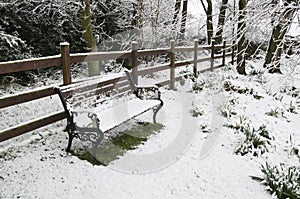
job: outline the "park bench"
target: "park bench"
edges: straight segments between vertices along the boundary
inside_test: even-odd
[[[89,141],[92,145],[94,158],[96,155],[96,150],[104,137],[104,133],[137,116],[151,109],[153,110],[153,122],[156,123],[156,115],[163,105],[163,101],[161,99],[161,93],[157,86],[138,86],[134,83],[130,73],[127,70],[125,73],[117,74],[106,77],[96,77],[80,82],[69,85],[62,86],[54,88],[60,99],[64,109],[67,119],[66,131],[68,132],[69,138],[66,151],[70,153],[72,144],[73,138],[78,138],[82,141]]]

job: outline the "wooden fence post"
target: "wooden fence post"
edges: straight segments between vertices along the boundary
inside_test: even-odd
[[[132,77],[135,84],[138,84],[138,42],[134,41],[133,40],[131,45],[132,47],[132,57],[131,55],[132,63]]]
[[[171,40],[170,43],[170,88],[171,90],[175,90],[175,40]]]
[[[71,74],[71,69],[70,64],[71,66],[70,56],[70,52],[69,43],[65,42],[61,42],[63,43],[60,43],[61,53],[61,63],[63,71],[63,84],[66,85],[67,85],[72,83]]]
[[[232,58],[231,64],[233,65],[234,64],[235,50],[235,41],[232,41],[232,54],[231,58]]]
[[[198,72],[197,68],[198,64],[198,48],[199,44],[197,39],[195,39],[194,42],[194,65],[193,69],[194,77],[197,78],[198,76]]]
[[[216,41],[212,40],[211,45],[211,65],[210,70],[213,71],[214,65],[214,56],[215,46],[215,42]]]
[[[226,41],[223,41],[223,50],[222,57],[223,55],[222,60],[222,65],[224,68],[225,64],[226,59],[225,61],[226,57]]]

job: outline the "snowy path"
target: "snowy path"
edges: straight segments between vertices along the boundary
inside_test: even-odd
[[[50,126],[42,130],[45,137],[36,136],[29,145],[19,145],[12,150],[11,154],[16,155],[15,159],[7,161],[1,160],[0,189],[1,197],[5,198],[21,196],[21,198],[104,198],[197,198],[201,197],[210,198],[250,198],[254,195],[258,198],[270,198],[262,185],[250,179],[249,174],[256,174],[260,171],[257,163],[233,154],[232,142],[224,132],[219,133],[218,140],[213,149],[205,158],[201,158],[201,147],[209,134],[203,134],[200,129],[200,123],[199,119],[192,117],[190,113],[194,96],[192,93],[164,91],[163,95],[166,103],[163,112],[160,116],[160,120],[167,126],[158,134],[149,139],[147,143],[136,150],[127,154],[108,167],[98,166],[93,166],[89,163],[67,155],[63,150],[67,141],[66,136],[63,132],[63,122]],[[195,131],[183,133],[179,129],[182,124],[189,129]],[[150,160],[144,157],[158,158],[158,160]],[[141,117],[147,118],[147,114]]]
[[[60,122],[35,131],[24,136],[0,144],[0,198],[66,198],[212,198],[272,198],[270,194],[265,191],[265,186],[253,180],[249,176],[263,176],[259,167],[267,162],[273,165],[284,163],[288,165],[299,165],[299,158],[289,153],[292,146],[288,139],[293,136],[294,146],[300,147],[300,135],[297,131],[300,123],[299,113],[300,109],[299,103],[300,96],[294,98],[288,91],[280,92],[282,88],[287,89],[293,86],[300,89],[299,66],[292,75],[280,76],[265,74],[254,76],[238,76],[233,69],[227,68],[208,73],[200,77],[197,81],[203,88],[196,92],[191,92],[192,82],[187,81],[184,85],[176,85],[178,91],[172,91],[162,88],[162,95],[165,105],[158,115],[158,121],[166,126],[160,132],[150,137],[145,144],[119,158],[107,166],[94,166],[73,156],[66,154],[67,134],[63,132],[65,121]],[[256,128],[264,124],[274,138],[268,152],[259,157],[254,157],[250,154],[244,156],[236,155],[235,151],[245,138],[242,133],[226,127],[224,125],[239,123],[242,118]],[[252,94],[220,91],[225,80],[230,82],[240,88],[254,89]],[[221,117],[220,110],[224,107],[226,111],[236,112],[230,117]],[[2,127],[6,127],[19,118],[10,117],[7,121],[0,122]],[[271,110],[283,110],[282,115],[274,116],[265,115]],[[142,120],[151,121],[151,111],[137,118]],[[296,106],[295,110],[298,114],[287,111],[292,104]],[[202,113],[197,117],[192,117],[192,109]],[[26,106],[25,114],[30,112],[30,104]],[[9,110],[5,110],[1,116],[5,118]],[[253,93],[264,98],[255,99]],[[60,103],[57,99],[53,98],[54,102]],[[34,112],[38,112],[37,107],[34,107]],[[54,106],[56,110],[60,106]]]

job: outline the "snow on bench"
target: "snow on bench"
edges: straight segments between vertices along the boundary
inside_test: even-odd
[[[73,138],[78,138],[83,141],[90,141],[93,146],[93,152],[95,157],[97,147],[103,139],[103,133],[114,128],[123,123],[151,109],[154,111],[153,118],[155,124],[157,112],[163,107],[163,102],[160,97],[161,94],[158,88],[155,86],[140,87],[134,84],[130,74],[127,70],[126,75],[133,95],[128,98],[128,95],[114,96],[107,97],[107,93],[112,91],[118,80],[124,80],[125,75],[115,75],[110,78],[106,77],[102,79],[92,78],[72,85],[68,85],[54,88],[55,91],[59,96],[65,111],[67,118],[67,127],[66,129],[69,135],[69,139],[67,148],[67,152],[70,152]]]
[[[74,120],[78,126],[87,127],[91,122],[91,120],[85,115],[91,112],[92,112],[97,115],[97,116],[100,121],[100,126],[99,124],[100,129],[104,132],[108,131],[114,128],[120,124],[125,122],[129,120],[130,119],[142,114],[142,113],[146,112],[156,106],[160,105],[161,102],[157,100],[146,100],[136,99],[132,99],[130,100],[107,109],[103,110],[105,108],[101,107],[97,107],[91,111],[87,112],[83,111],[80,114],[80,110],[77,115],[77,116],[74,117]],[[95,124],[92,125],[95,127]]]

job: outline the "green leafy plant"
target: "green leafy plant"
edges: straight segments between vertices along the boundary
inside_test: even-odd
[[[237,114],[234,109],[235,105],[236,105],[237,101],[236,99],[232,99],[228,101],[228,103],[223,106],[221,106],[220,111],[222,116],[228,118],[232,117],[233,115],[237,115]]]
[[[264,178],[254,178],[258,180],[260,180],[266,187],[267,185],[267,190],[273,195],[274,195],[279,199],[296,199],[300,198],[300,167],[293,166],[286,168],[287,167],[283,164],[279,165],[281,166],[270,166],[267,162],[266,165],[262,166],[261,170],[264,175]]]
[[[292,101],[291,101],[288,108],[287,109],[288,112],[292,113],[297,114],[296,108],[295,104],[294,106]]]
[[[247,121],[246,117],[242,116],[239,117],[239,122],[237,122],[234,124],[225,124],[224,126],[229,128],[234,129],[234,130],[243,132],[244,126],[247,124],[246,119]]]
[[[281,109],[279,109],[278,107],[274,109],[272,109],[268,112],[265,113],[266,115],[275,117],[279,117],[286,118],[284,115],[284,111]]]
[[[194,83],[196,80],[194,74],[191,73],[188,69],[184,69],[184,70],[179,71],[179,74],[185,78],[186,79],[191,79]]]
[[[205,113],[203,111],[198,108],[197,109],[196,107],[192,109],[191,112],[193,117],[196,117],[201,116]]]
[[[263,154],[268,151],[268,147],[269,145],[270,147],[272,138],[267,130],[265,125],[260,126],[257,130],[255,128],[251,128],[249,124],[247,124],[247,125],[240,128],[240,131],[244,133],[245,137],[245,139],[237,149],[235,152],[237,154],[242,155],[242,156],[247,154],[250,153],[254,156],[259,156]]]
[[[198,93],[203,90],[205,89],[203,88],[212,88],[214,86],[212,82],[206,77],[202,76],[197,76],[199,77],[195,78],[192,75],[190,78],[193,82],[192,86],[192,90],[190,90],[196,93]]]
[[[264,75],[262,74],[265,73],[261,70],[254,69],[250,70],[251,71],[247,74],[250,76]]]
[[[282,93],[286,93],[286,94],[291,96],[294,97],[298,97],[300,92],[300,89],[299,89],[294,86],[286,86],[282,88],[281,88],[280,92]]]
[[[9,149],[0,153],[0,159],[3,159],[5,161],[9,161],[13,160],[18,157],[17,153],[19,152],[17,150],[16,152],[13,148],[9,148]]]
[[[290,143],[290,148],[289,153],[290,155],[294,155],[298,156],[299,160],[300,158],[300,145],[297,145],[294,140],[291,134],[290,136],[290,141],[289,139]]]
[[[205,81],[203,80],[197,80],[199,81],[195,81],[192,86],[192,90],[196,92],[197,93],[203,90],[205,86]]]
[[[246,88],[248,87],[243,88],[237,85],[234,85],[231,81],[227,80],[223,82],[223,87],[225,91],[230,92],[235,92],[239,94],[247,94],[251,95],[256,99],[260,100],[260,99],[264,98],[264,97],[260,95],[256,92],[255,93],[253,88]]]
[[[274,99],[280,101],[281,103],[283,99],[283,95],[280,93],[274,93],[274,94],[270,91],[267,93],[272,96]]]

